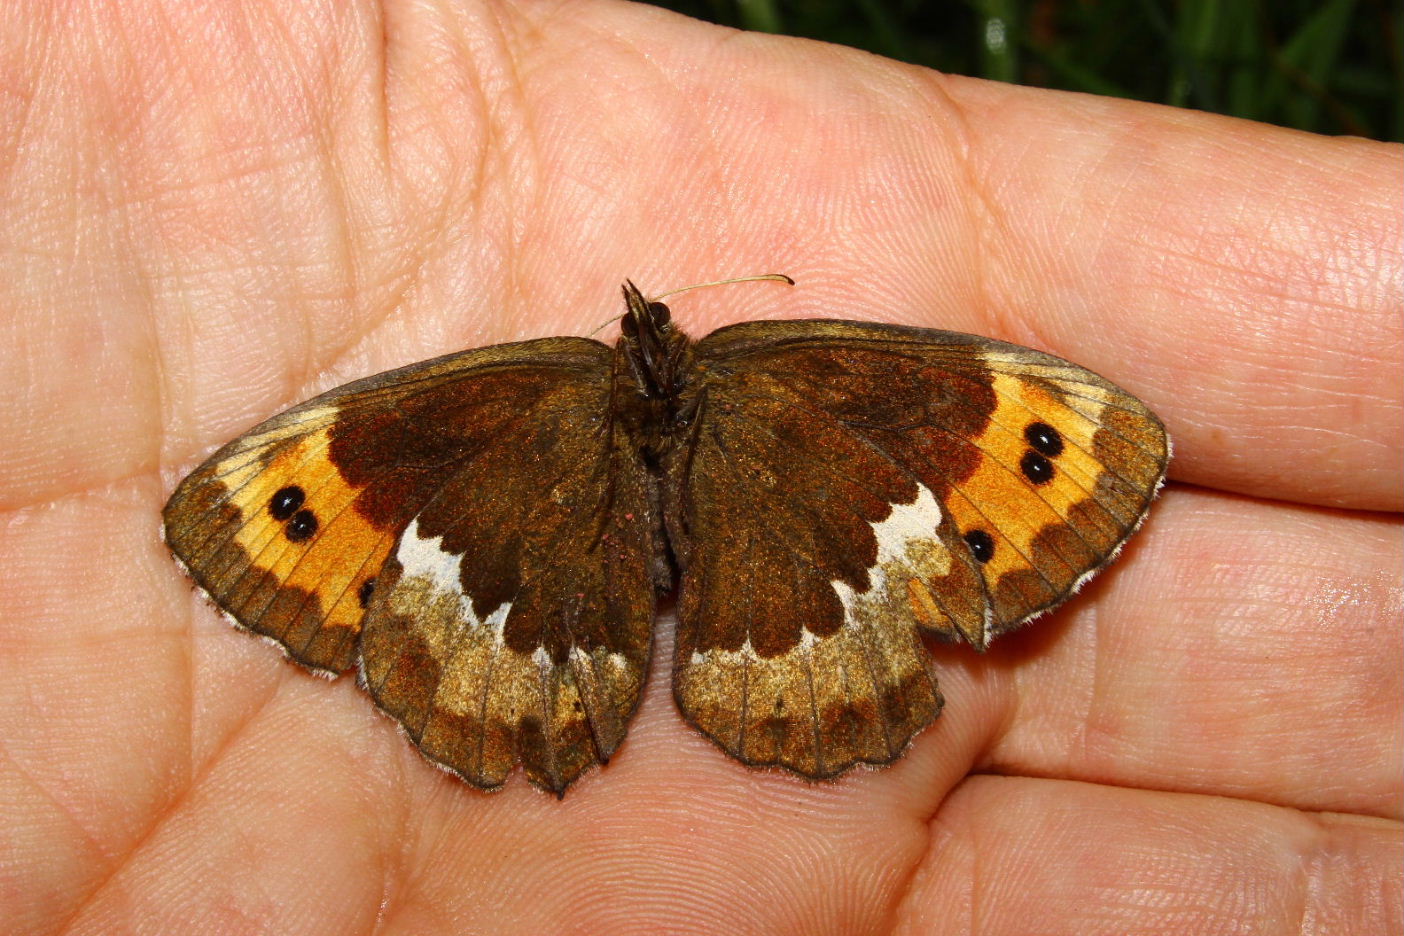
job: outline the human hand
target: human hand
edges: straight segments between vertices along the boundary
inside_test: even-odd
[[[12,386],[1,407],[0,645],[7,649],[0,811],[0,914],[11,932],[979,932],[983,933],[1382,932],[1401,929],[1400,577],[1401,245],[1397,146],[1313,136],[1196,113],[943,76],[832,46],[720,30],[637,4],[477,4],[430,7],[99,6],[84,20],[8,12],[4,306]],[[651,290],[769,269],[793,274],[799,288],[737,287],[678,298],[673,313],[693,337],[740,318],[821,316],[968,330],[1056,352],[1115,380],[1160,412],[1177,444],[1171,486],[1119,563],[1060,611],[981,655],[934,647],[947,709],[895,766],[818,784],[742,767],[683,724],[669,696],[666,618],[646,699],[618,756],[556,801],[516,779],[487,796],[427,766],[352,682],[315,680],[222,622],[176,570],[159,539],[160,507],[177,478],[217,444],[301,398],[359,376],[464,347],[589,330],[617,311],[617,282],[627,275]]]

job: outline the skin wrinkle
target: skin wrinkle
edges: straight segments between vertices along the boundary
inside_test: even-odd
[[[22,763],[10,750],[10,742],[0,736],[0,756],[9,769],[14,770],[26,784],[40,795],[78,834],[86,851],[101,858],[104,850],[98,842],[69,807],[65,805],[62,799],[56,796],[37,778]]]
[[[54,932],[66,932],[107,889],[146,846],[153,841],[169,820],[179,816],[182,805],[191,801],[202,780],[206,779],[236,742],[251,731],[258,719],[270,706],[288,680],[289,672],[260,700],[210,752],[202,765],[187,764],[191,769],[187,773],[188,781],[125,847],[120,855],[113,856],[110,868],[100,876],[75,899],[72,911],[61,917],[54,928]],[[192,595],[191,609],[199,602],[198,596]]]
[[[1320,886],[1322,875],[1322,865],[1319,853],[1314,858],[1299,863],[1300,883],[1299,889],[1302,898],[1294,931],[1304,936],[1309,936],[1319,931],[1312,923],[1314,895],[1320,892]]]
[[[388,839],[402,847],[387,849],[390,859],[381,862],[382,872],[381,898],[377,906],[375,934],[396,932],[388,925],[409,906],[418,894],[415,877],[409,867],[411,845],[423,847],[424,829],[429,829],[437,845],[449,834],[439,823],[424,823],[409,809],[408,800],[402,799],[393,836]],[[417,753],[413,758],[395,758],[396,788],[402,788],[408,777],[403,765],[424,760]]]
[[[887,903],[886,921],[879,931],[883,933],[895,933],[903,923],[905,917],[904,908],[916,898],[918,880],[924,876],[927,865],[922,859],[934,852],[938,836],[931,828],[939,822],[938,816],[940,807],[939,803],[924,821],[920,822],[924,844],[917,852],[917,856],[903,872]],[[972,876],[972,890],[976,878]],[[978,933],[978,930],[972,929],[970,933]]]
[[[1091,764],[1101,764],[1106,756],[1102,750],[1094,750],[1092,738],[1094,733],[1101,733],[1099,726],[1104,723],[1102,713],[1108,680],[1102,653],[1100,649],[1104,642],[1102,616],[1099,608],[1091,604],[1081,615],[1086,622],[1082,628],[1088,634],[1086,656],[1091,662],[1091,673],[1082,717],[1074,742],[1068,747],[1077,749],[1077,760]],[[1015,710],[1007,720],[1005,726],[1016,719],[1025,693],[1015,692]],[[1016,682],[1027,682],[1016,671]]]
[[[944,813],[952,796],[957,794],[961,788],[957,783],[920,815],[913,817],[920,832],[922,846],[915,850],[909,869],[905,871],[888,904],[890,923],[881,930],[885,933],[896,932],[900,926],[904,932],[911,928],[907,924],[910,916],[920,918],[926,916],[921,907],[904,913],[904,908],[922,898],[918,888],[919,881],[928,875],[933,865],[944,859],[936,857],[943,839],[949,841],[955,838],[954,832],[943,832],[946,821]],[[968,907],[973,915],[979,903],[978,894],[981,881],[990,879],[979,870],[979,850],[974,848],[972,857],[975,867],[967,879],[969,883]],[[985,932],[978,924],[978,914],[971,917],[971,925],[962,931],[971,935]],[[972,766],[986,760],[982,755],[971,762]]]
[[[509,26],[514,22],[510,18],[492,16],[495,28],[493,36],[502,60],[502,84],[510,90],[508,111],[520,120],[521,126],[513,126],[509,136],[502,133],[500,152],[510,155],[511,167],[505,173],[511,184],[507,188],[516,198],[508,199],[514,206],[521,205],[520,210],[510,212],[514,223],[509,225],[509,257],[528,256],[523,248],[542,239],[540,231],[546,229],[539,219],[550,214],[553,207],[544,200],[550,195],[550,184],[541,184],[539,168],[549,163],[539,130],[533,120],[536,110],[522,104],[532,99],[516,50],[523,44],[508,41]],[[528,284],[519,267],[513,265],[512,286],[523,288],[521,294],[526,294]],[[504,96],[499,87],[492,87],[493,102],[500,110]],[[518,166],[529,155],[530,170],[519,170]],[[489,126],[499,127],[505,122],[490,119]],[[487,111],[492,114],[495,108],[489,104]]]
[[[487,103],[489,82],[486,75],[479,74],[478,80],[454,82],[455,89],[473,94],[477,122],[478,145],[469,149],[474,159],[472,171],[455,173],[453,182],[469,182],[457,202],[443,196],[433,200],[432,221],[426,228],[443,233],[406,257],[413,265],[403,275],[402,297],[415,294],[419,284],[430,280],[427,271],[437,264],[446,263],[459,241],[458,228],[477,220],[480,234],[499,230],[500,226],[487,223],[484,205],[502,206],[501,202],[489,201],[484,194],[491,175],[489,165],[494,156],[506,150],[495,145],[494,123],[487,118],[491,110]],[[387,53],[386,79],[388,160],[392,177],[397,162],[408,169],[417,167],[421,161],[421,145],[416,142],[413,155],[396,158],[396,152],[411,145],[407,139],[396,145],[395,119],[404,105],[394,103],[398,93],[421,97],[422,91],[408,78],[396,79],[393,54]],[[494,252],[501,267],[498,279],[502,295],[522,295],[513,288],[522,282],[515,260],[518,254],[498,244]],[[446,130],[436,136],[442,151],[453,147],[456,132]],[[425,199],[415,190],[415,208],[422,211]],[[418,134],[429,134],[431,125],[427,123],[414,127]],[[413,191],[417,180],[406,171],[407,184]],[[490,305],[499,309],[511,306],[499,301]],[[424,108],[418,101],[409,109],[416,112]],[[397,81],[404,89],[399,93],[393,86]],[[448,186],[440,190],[455,191],[459,186]],[[386,308],[405,308],[405,303]]]
[[[946,151],[952,157],[963,184],[962,189],[971,196],[971,201],[962,206],[969,213],[975,214],[985,223],[978,228],[984,233],[997,224],[998,230],[973,241],[974,259],[968,266],[978,278],[973,288],[979,306],[998,312],[999,305],[994,303],[988,277],[981,274],[990,268],[988,245],[1007,236],[1009,228],[1004,222],[1004,214],[989,196],[995,187],[987,184],[972,157],[977,148],[970,122],[971,115],[948,91],[946,76],[934,71],[921,73],[920,80],[929,91],[940,99],[942,113],[951,116],[950,123],[942,127],[943,140],[949,144]],[[1003,327],[994,330],[995,334],[1009,334]]]
[[[1321,895],[1327,893],[1325,881],[1335,856],[1331,847],[1333,838],[1339,837],[1339,828],[1324,823],[1322,814],[1309,812],[1300,814],[1313,826],[1310,851],[1297,864],[1300,882],[1298,890],[1302,897],[1301,913],[1298,919],[1299,932],[1305,934],[1321,934],[1329,936],[1333,931],[1314,925],[1320,911]],[[1357,821],[1366,822],[1348,814],[1337,817],[1345,822]],[[1372,903],[1378,905],[1383,902],[1378,894],[1372,894]]]

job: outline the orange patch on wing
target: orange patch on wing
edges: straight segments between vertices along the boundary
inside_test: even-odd
[[[330,459],[328,430],[322,429],[282,449],[266,463],[255,460],[222,478],[231,491],[230,500],[242,513],[243,523],[234,539],[251,556],[253,567],[274,576],[282,587],[300,588],[316,596],[324,610],[323,629],[343,628],[357,634],[364,611],[359,594],[364,584],[375,576],[394,545],[392,535],[375,527],[353,507],[360,488],[350,486]],[[286,523],[275,518],[268,508],[276,492],[292,484],[301,488],[306,498],[300,509],[310,511],[317,521],[316,533],[301,543],[287,536]]]
[[[1036,605],[1062,593],[1088,568],[1087,551],[1102,544],[1113,544],[1120,539],[1117,531],[1097,522],[1102,512],[1079,509],[1095,499],[1096,484],[1105,467],[1093,455],[1097,421],[1068,407],[1060,398],[1040,384],[997,373],[992,376],[997,405],[985,431],[971,442],[983,453],[977,470],[952,493],[947,505],[962,532],[980,528],[990,534],[996,546],[981,570],[992,592],[1003,576],[1032,573],[1029,600]],[[1020,463],[1031,450],[1024,430],[1037,421],[1053,427],[1063,440],[1062,452],[1048,460],[1053,466],[1052,477],[1040,485],[1025,475]],[[1079,548],[1068,554],[1048,547],[1048,530],[1063,526],[1075,538],[1088,533],[1088,549]],[[1099,405],[1083,401],[1083,407]]]

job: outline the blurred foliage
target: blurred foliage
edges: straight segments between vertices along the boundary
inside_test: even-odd
[[[1322,133],[1348,133],[1384,140],[1404,140],[1404,56],[1401,51],[1404,5],[1386,0],[869,0],[658,0],[655,5],[724,25],[835,42],[943,71],[1035,86],[1118,96],[1195,108]]]

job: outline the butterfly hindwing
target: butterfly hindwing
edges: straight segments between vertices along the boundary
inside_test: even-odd
[[[271,638],[303,665],[336,673],[360,665],[365,685],[429,758],[482,787],[497,787],[518,761],[534,782],[556,791],[617,748],[643,685],[655,599],[648,571],[654,552],[646,477],[611,417],[611,350],[586,339],[549,339],[464,352],[349,384],[274,417],[223,448],[181,483],[165,508],[167,542],[203,589],[242,626]]]
[[[810,777],[831,776],[858,762],[889,763],[941,709],[919,628],[979,646],[1062,600],[1111,556],[1139,522],[1162,477],[1167,453],[1163,429],[1145,407],[1098,376],[1048,355],[968,335],[861,323],[808,321],[745,324],[719,330],[696,344],[694,377],[681,409],[692,414],[691,439],[664,468],[668,529],[682,572],[674,689],[683,714],[730,753],[747,763],[782,765]]]
[[[613,438],[606,395],[597,393],[587,409],[575,389],[536,399],[515,391],[509,403],[519,415],[493,434],[493,454],[462,465],[410,522],[393,551],[367,615],[362,645],[365,685],[427,756],[480,787],[497,788],[519,761],[533,783],[558,793],[593,764],[606,761],[622,740],[643,684],[652,630],[654,593],[649,571],[653,551],[646,477],[633,449]]]

